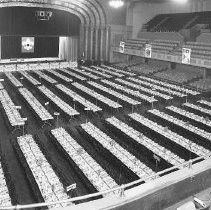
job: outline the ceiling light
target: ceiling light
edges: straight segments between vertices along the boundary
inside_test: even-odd
[[[187,3],[188,0],[172,0],[176,3],[183,4]]]
[[[109,3],[110,6],[114,8],[119,8],[123,6],[124,5],[124,1],[122,0],[110,0]]]

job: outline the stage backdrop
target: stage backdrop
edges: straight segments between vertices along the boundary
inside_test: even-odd
[[[0,8],[0,28],[1,46],[0,51],[1,59],[20,58],[30,58],[53,57],[57,57],[62,54],[63,57],[67,58],[67,60],[75,60],[77,56],[78,44],[77,37],[79,37],[80,30],[80,20],[76,15],[63,11],[52,9],[41,8],[19,7],[11,7],[7,8]],[[22,37],[34,37],[34,45],[32,49],[27,52],[23,52],[22,43]],[[36,15],[36,11],[40,10],[52,11],[52,17],[47,21],[42,21],[37,19]],[[68,38],[59,44],[59,37],[75,37],[72,39]],[[59,49],[63,49],[61,53],[59,53]],[[64,51],[65,42],[67,45]],[[58,47],[62,43],[63,47]]]
[[[34,40],[34,52],[23,52],[22,47],[22,37],[20,36],[2,36],[1,39],[1,57],[2,59],[19,58],[32,58],[51,57],[58,57],[59,51],[59,37],[35,37]]]

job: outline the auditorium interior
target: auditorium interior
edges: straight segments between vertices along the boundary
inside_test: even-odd
[[[0,0],[0,210],[22,209],[39,210],[49,209],[70,210],[95,210],[99,209],[132,210],[211,210],[211,0]]]

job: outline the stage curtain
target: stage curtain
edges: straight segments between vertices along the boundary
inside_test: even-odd
[[[60,37],[59,40],[59,57],[60,59],[64,59],[68,61],[76,61],[78,58],[78,43],[79,39],[78,36],[73,36],[69,37]]]
[[[2,42],[1,35],[0,38],[0,60],[2,58],[1,54],[1,50]]]

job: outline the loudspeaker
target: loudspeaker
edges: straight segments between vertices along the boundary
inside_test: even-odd
[[[37,20],[49,20],[51,17],[53,13],[51,12],[53,11],[38,10],[40,11],[36,11],[35,14],[37,18]]]

